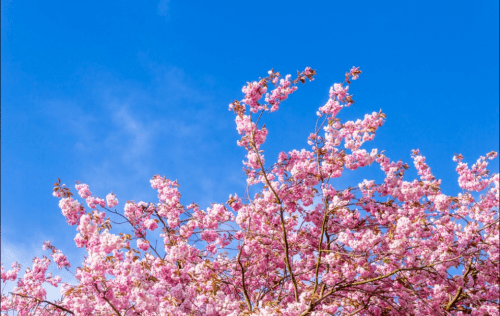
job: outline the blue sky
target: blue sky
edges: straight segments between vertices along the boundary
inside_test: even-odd
[[[410,150],[419,148],[437,177],[443,179],[443,190],[448,194],[459,193],[453,153],[462,153],[469,164],[491,150],[499,151],[499,64],[498,1],[251,1],[48,1],[6,1],[1,2],[1,107],[2,120],[1,157],[1,242],[3,263],[19,260],[26,264],[34,254],[40,255],[42,242],[49,239],[73,258],[79,258],[73,242],[75,230],[67,225],[51,192],[56,176],[73,189],[76,180],[89,184],[92,192],[103,197],[112,190],[118,197],[122,209],[126,200],[157,201],[156,194],[148,182],[155,173],[179,180],[184,203],[196,202],[204,208],[212,202],[225,202],[230,194],[243,193],[246,185],[241,163],[246,152],[238,146],[233,113],[228,111],[230,101],[242,98],[241,87],[248,81],[263,77],[271,67],[285,74],[310,66],[318,72],[316,80],[302,87],[274,114],[265,118],[269,132],[265,159],[272,162],[280,151],[305,148],[307,137],[314,127],[316,109],[327,101],[329,86],[344,79],[344,73],[353,66],[359,66],[364,74],[350,87],[357,104],[339,114],[342,119],[356,119],[381,108],[387,115],[387,121],[368,148],[377,147],[393,159],[402,159],[411,165]],[[381,177],[378,168],[346,175],[345,186],[356,185],[358,180]],[[497,159],[491,170],[498,173]]]

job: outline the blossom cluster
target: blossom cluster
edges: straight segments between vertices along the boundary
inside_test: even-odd
[[[18,282],[12,293],[1,293],[1,309],[3,313],[15,312],[19,315],[209,315],[213,316],[264,315],[302,316],[355,315],[499,315],[499,175],[487,171],[489,162],[498,156],[494,151],[482,156],[470,168],[461,155],[456,155],[458,184],[462,191],[455,195],[445,194],[422,153],[415,149],[411,156],[417,177],[409,180],[405,173],[411,167],[404,162],[392,160],[377,149],[363,150],[364,143],[372,140],[386,118],[382,112],[367,114],[361,119],[343,122],[337,117],[339,112],[355,104],[349,89],[352,83],[362,72],[354,67],[346,74],[344,82],[331,86],[328,101],[317,110],[318,125],[308,138],[309,148],[280,153],[275,163],[264,159],[264,145],[269,131],[259,122],[263,112],[276,112],[283,102],[298,89],[298,84],[313,80],[316,72],[308,67],[294,78],[271,70],[266,77],[243,86],[244,98],[229,105],[235,113],[236,129],[241,137],[237,144],[246,150],[246,159],[243,163],[248,185],[254,185],[258,192],[253,196],[230,195],[226,203],[215,203],[205,209],[194,203],[183,205],[178,183],[157,175],[150,180],[151,187],[158,192],[158,202],[127,201],[120,210],[117,196],[110,192],[105,199],[92,195],[88,185],[78,183],[75,188],[84,203],[78,201],[64,184],[56,181],[53,195],[60,199],[59,206],[69,225],[76,225],[75,245],[86,250],[85,260],[78,266],[72,265],[64,254],[49,242],[44,242],[44,250],[51,251],[50,257],[34,258],[32,267],[19,277],[21,266],[16,262],[8,272],[1,266],[1,282]],[[353,186],[333,186],[331,179],[344,177],[344,171],[369,167],[380,167],[381,180],[367,179]],[[75,268],[76,285],[46,272],[52,260],[59,268]],[[48,301],[44,283],[60,286],[62,298],[56,301]],[[112,218],[124,221],[127,231],[114,229]]]

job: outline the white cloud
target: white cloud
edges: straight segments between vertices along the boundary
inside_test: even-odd
[[[198,139],[194,136],[203,132],[200,122],[211,120],[210,106],[211,102],[210,97],[200,89],[194,87],[198,85],[187,77],[180,68],[148,65],[152,78],[151,84],[144,88],[140,83],[128,82],[106,74],[93,73],[88,76],[93,78],[87,89],[92,100],[59,100],[44,102],[44,106],[57,123],[59,130],[70,133],[75,140],[68,152],[75,152],[76,159],[80,161],[79,171],[81,178],[75,180],[83,181],[101,195],[104,191],[121,191],[125,194],[132,193],[136,196],[147,196],[155,193],[149,186],[149,179],[159,172],[152,162],[158,154],[165,154],[165,147],[170,149],[165,159],[178,159],[180,153],[184,152],[186,143],[180,139]],[[178,114],[191,108],[195,108],[186,120],[185,114]],[[85,106],[85,102],[92,102],[92,107]],[[196,107],[199,103],[204,106]]]

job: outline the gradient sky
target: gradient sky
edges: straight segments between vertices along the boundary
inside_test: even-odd
[[[411,163],[411,150],[419,148],[437,177],[443,179],[444,194],[459,193],[453,155],[461,152],[469,164],[491,150],[499,151],[499,2],[490,0],[464,1],[292,1],[12,1],[3,0],[1,4],[1,240],[2,262],[8,266],[13,259],[28,264],[34,255],[41,255],[42,241],[50,240],[77,262],[82,260],[73,242],[76,229],[67,225],[51,192],[57,176],[73,190],[76,179],[90,185],[91,192],[103,197],[112,190],[119,197],[121,210],[126,200],[158,201],[149,181],[156,173],[179,181],[184,203],[195,202],[205,208],[212,202],[224,203],[230,194],[243,193],[246,185],[241,163],[246,152],[235,144],[239,138],[235,129],[234,114],[227,109],[231,101],[242,98],[241,88],[247,82],[267,75],[269,69],[292,74],[309,66],[317,70],[316,80],[303,86],[275,113],[264,118],[269,133],[265,159],[272,162],[280,151],[305,148],[307,135],[314,129],[316,109],[327,101],[329,86],[344,79],[344,72],[357,65],[364,73],[350,88],[357,103],[339,114],[342,119],[356,119],[381,108],[388,119],[367,148],[377,147],[392,159]],[[349,173],[337,183],[341,186],[356,185],[358,180],[380,178],[381,170],[373,169]],[[494,160],[490,170],[498,173],[498,160]],[[412,169],[407,180],[416,174]]]

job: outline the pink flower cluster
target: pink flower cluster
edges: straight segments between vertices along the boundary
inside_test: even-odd
[[[87,184],[77,184],[78,195],[87,202],[88,211],[60,181],[56,182],[53,195],[60,199],[59,205],[69,225],[77,225],[76,245],[87,251],[83,263],[75,269],[76,284],[63,283],[61,277],[47,273],[50,258],[35,258],[22,277],[18,278],[21,266],[15,262],[7,273],[2,264],[1,277],[3,282],[18,281],[13,293],[1,293],[2,312],[23,315],[199,315],[222,316],[253,315],[316,316],[339,315],[499,315],[499,175],[488,171],[488,162],[498,156],[494,151],[479,159],[470,168],[461,155],[456,155],[458,180],[461,191],[455,195],[445,194],[424,157],[416,149],[411,156],[417,177],[408,180],[408,163],[392,160],[376,149],[369,150],[362,148],[365,142],[372,140],[386,118],[382,112],[375,112],[355,121],[342,122],[336,115],[355,102],[349,93],[351,81],[357,79],[362,71],[354,67],[346,73],[344,82],[332,85],[329,101],[318,109],[318,126],[307,139],[310,148],[279,153],[277,161],[264,160],[263,148],[269,131],[259,122],[262,111],[274,112],[285,99],[296,90],[298,83],[313,79],[315,71],[308,67],[294,79],[271,70],[268,77],[247,84],[243,89],[244,100],[232,102],[230,109],[236,113],[236,127],[241,138],[237,144],[246,150],[245,168],[248,185],[257,185],[242,198],[232,194],[226,204],[215,203],[204,210],[194,203],[184,206],[177,182],[157,175],[150,180],[152,188],[158,192],[158,203],[127,201],[122,210],[97,211],[97,206],[114,208],[119,202],[111,192],[105,200],[92,195]],[[380,167],[381,180],[368,179],[349,187],[343,171],[363,168],[372,165]],[[52,251],[51,257],[59,268],[71,268],[67,256],[46,241],[43,247]],[[45,287],[46,283],[56,286],[61,283],[62,300],[47,302]],[[128,229],[116,234],[115,222],[122,222]],[[161,239],[157,241],[152,231],[158,231]],[[268,93],[270,84],[276,86]],[[340,177],[343,182],[332,182]]]
[[[270,112],[273,112],[279,109],[279,104],[288,98],[288,96],[298,89],[297,86],[293,86],[291,80],[291,75],[287,75],[284,79],[279,79],[279,85],[269,93],[267,93],[265,97],[265,101],[271,105]],[[277,78],[276,76],[274,81],[273,79],[273,83],[277,84]],[[305,70],[310,74],[310,68]]]
[[[111,193],[106,196],[106,201],[108,205],[109,208],[112,208],[118,205],[118,201],[116,197],[116,195],[114,195]]]
[[[255,80],[254,82],[250,82],[242,88],[242,92],[245,94],[245,98],[241,101],[249,106],[252,113],[256,113],[259,111],[264,109],[264,106],[259,104],[258,102],[267,91],[267,87],[264,81],[256,82]]]
[[[67,198],[62,198],[59,203],[59,206],[61,210],[63,215],[66,217],[68,224],[73,225],[77,224],[80,218],[85,212],[85,211],[82,205],[71,197]]]
[[[11,266],[12,270],[5,272],[3,265],[1,267],[1,279],[3,283],[7,282],[8,281],[12,281],[16,280],[18,274],[21,268],[21,265],[17,262],[13,262]]]

